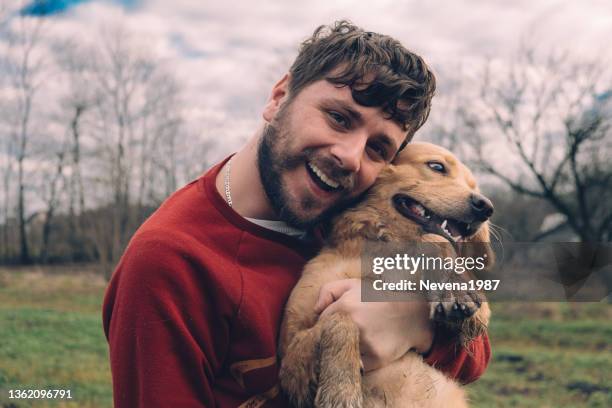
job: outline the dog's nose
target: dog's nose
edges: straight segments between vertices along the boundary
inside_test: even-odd
[[[493,205],[489,199],[482,195],[478,194],[471,194],[471,207],[474,214],[480,221],[484,221],[491,217],[494,209]]]

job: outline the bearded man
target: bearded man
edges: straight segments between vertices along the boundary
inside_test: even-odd
[[[293,66],[274,87],[262,113],[263,123],[244,147],[168,198],[134,235],[113,276],[106,294],[103,313],[104,329],[109,342],[115,406],[119,408],[150,407],[281,407],[287,404],[278,387],[277,341],[284,305],[306,262],[316,253],[318,246],[314,227],[354,201],[371,186],[380,172],[410,140],[428,117],[436,79],[424,61],[391,37],[366,31],[343,20],[331,26],[321,26],[302,45]],[[397,359],[410,349],[426,355],[426,361],[463,382],[472,381],[483,373],[491,353],[486,335],[475,340],[467,350],[459,350],[432,331],[426,302],[384,303],[363,303],[359,301],[360,286],[353,281],[341,281],[323,288],[318,308],[330,307],[350,314],[359,326],[364,370],[374,369]]]

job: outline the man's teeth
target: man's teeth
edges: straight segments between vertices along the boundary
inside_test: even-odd
[[[308,164],[310,168],[320,179],[322,181],[330,187],[335,189],[339,187],[340,185],[339,183],[334,181],[329,178],[319,169],[313,164],[312,163],[308,163]]]

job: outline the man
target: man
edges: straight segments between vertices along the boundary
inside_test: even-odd
[[[135,234],[113,276],[104,303],[104,329],[109,341],[115,407],[233,407],[286,406],[277,384],[276,344],[284,305],[305,263],[318,250],[308,231],[363,193],[427,118],[435,86],[435,78],[423,60],[389,37],[365,31],[346,22],[339,22],[331,27],[321,27],[304,43],[291,69],[274,87],[263,112],[264,123],[245,147],[169,198]],[[322,313],[340,310],[350,313],[359,326],[365,370],[370,370],[397,359],[409,349],[428,355],[427,361],[466,383],[477,378],[485,368],[490,351],[486,337],[475,340],[469,353],[444,342],[442,334],[434,340],[425,302],[394,303],[360,303],[358,283],[345,280],[323,288],[317,308]]]

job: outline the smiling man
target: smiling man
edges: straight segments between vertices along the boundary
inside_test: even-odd
[[[171,196],[137,231],[114,273],[104,301],[104,329],[109,341],[115,407],[234,407],[287,406],[278,386],[277,342],[284,305],[306,262],[317,252],[317,240],[313,239],[312,228],[359,197],[427,119],[435,86],[434,76],[422,59],[388,36],[367,32],[344,21],[329,27],[321,27],[304,43],[291,69],[273,88],[262,115],[264,123],[241,150]],[[323,289],[317,311],[329,308],[348,312],[359,326],[364,365],[367,371],[392,361],[411,349],[429,356],[426,360],[462,382],[472,381],[484,371],[490,352],[487,337],[475,340],[469,353],[444,342],[443,336],[432,333],[426,302],[369,304],[359,302],[359,285],[352,281],[341,281]]]
[[[329,216],[333,211],[344,207],[372,184],[380,171],[390,161],[408,136],[401,124],[384,116],[380,108],[360,106],[353,99],[351,88],[337,85],[325,79],[317,80],[301,90],[290,90],[292,77],[287,74],[274,88],[270,100],[263,113],[267,124],[259,135],[252,139],[249,145],[227,163],[226,170],[233,164],[231,188],[236,199],[235,210],[242,215],[257,218],[280,219],[294,227],[306,230]],[[224,178],[220,174],[217,179],[218,191],[224,191]],[[263,193],[260,200],[249,200],[245,197]],[[252,172],[253,163],[257,163],[258,175]]]

